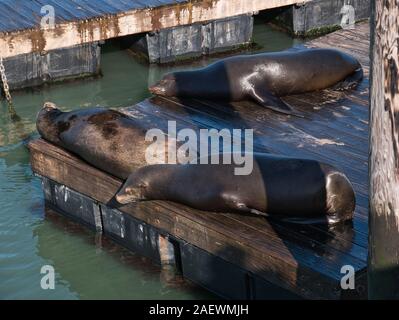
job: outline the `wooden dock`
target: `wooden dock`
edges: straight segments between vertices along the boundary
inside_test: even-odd
[[[80,0],[1,0],[0,5],[0,56],[4,58],[35,52],[43,52],[123,36],[179,26],[225,18],[294,4],[300,2],[307,2],[302,0],[129,0],[98,0],[94,1]],[[51,27],[42,27],[41,22],[44,15],[41,11],[44,6],[53,6],[55,15],[55,25]]]
[[[110,207],[110,201],[123,182],[91,166],[70,153],[40,139],[30,143],[32,170],[43,178],[46,200],[59,211],[79,219],[124,245],[160,261],[158,236],[164,236],[172,242],[183,275],[224,297],[245,299],[282,298],[341,299],[366,297],[366,282],[368,219],[368,120],[369,28],[368,23],[357,24],[355,30],[341,30],[308,43],[311,47],[334,47],[350,53],[360,60],[365,71],[365,78],[356,90],[346,92],[324,91],[287,97],[289,103],[306,115],[305,119],[276,114],[249,102],[226,104],[198,100],[182,101],[155,97],[123,110],[126,114],[144,119],[156,117],[160,120],[176,120],[179,127],[199,128],[253,128],[255,136],[255,150],[293,156],[312,158],[335,165],[347,175],[353,184],[356,193],[357,205],[353,223],[332,228],[321,225],[301,225],[284,223],[256,216],[203,212],[170,202],[154,201],[114,208]],[[341,290],[342,266],[352,266],[356,272],[356,290]]]

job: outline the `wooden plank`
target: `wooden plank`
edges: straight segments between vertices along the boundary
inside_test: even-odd
[[[153,1],[145,2],[132,1],[127,9],[116,13],[104,5],[109,3],[103,0],[96,1],[94,8],[88,2],[67,0],[60,2],[54,0],[45,1],[45,5],[53,5],[56,9],[56,17],[61,14],[61,19],[57,18],[55,28],[40,28],[40,12],[33,11],[30,17],[22,20],[30,21],[28,30],[27,25],[13,26],[9,29],[3,29],[0,39],[0,55],[4,58],[12,56],[34,52],[43,52],[60,48],[69,47],[85,43],[99,41],[117,37],[195,23],[225,18],[258,11],[295,4],[299,0],[270,0],[266,1],[252,0],[199,0],[171,1],[162,5]],[[0,4],[0,12],[4,11],[9,16],[15,16],[15,21],[19,21],[17,11],[12,9],[6,1]]]
[[[399,277],[399,164],[398,156],[399,140],[398,118],[399,110],[398,72],[399,60],[399,19],[399,1],[389,0],[382,2],[377,1],[372,3],[371,34],[372,79],[370,101],[370,178],[369,182],[370,204],[369,266],[368,271],[369,291],[368,297],[372,300],[388,299],[387,300],[399,299],[398,281]]]

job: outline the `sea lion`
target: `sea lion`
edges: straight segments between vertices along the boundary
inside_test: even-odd
[[[289,51],[236,56],[220,60],[204,68],[191,71],[174,72],[166,75],[163,79],[149,88],[150,92],[156,95],[189,98],[232,101],[253,100],[265,107],[281,113],[290,114],[299,114],[293,111],[292,107],[279,98],[283,96],[319,90],[331,87],[340,90],[353,88],[363,79],[363,72],[361,64],[353,57],[340,51],[331,49],[306,49],[293,52]]]
[[[146,134],[150,128],[158,128],[166,130],[167,124],[156,118],[138,118],[130,117],[114,110],[97,107],[68,112],[63,112],[52,103],[46,102],[38,114],[36,123],[37,129],[44,139],[69,151],[79,156],[92,165],[119,178],[126,179],[131,172],[139,167],[149,164],[145,153],[152,141],[146,141]],[[164,148],[160,148],[160,153],[167,153],[169,143],[173,143],[172,138],[168,137]],[[159,156],[159,162],[155,161],[154,163],[165,163]]]
[[[150,200],[166,200],[184,204],[200,210],[219,212],[247,212],[264,215],[275,216],[291,221],[324,222],[331,224],[352,219],[355,206],[355,195],[351,184],[347,177],[332,166],[314,160],[304,159],[298,159],[267,154],[255,153],[253,169],[249,175],[239,176],[234,174],[235,164],[182,164],[172,165],[168,164],[145,166],[132,173],[115,197],[116,201],[122,204],[139,201]]]

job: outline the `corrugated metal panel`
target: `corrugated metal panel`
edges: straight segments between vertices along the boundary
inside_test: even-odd
[[[41,8],[46,5],[54,6],[56,23],[86,19],[119,13],[130,10],[138,9],[142,9],[184,2],[188,2],[190,0],[0,0],[0,32],[7,32],[33,28],[39,25],[42,17]]]

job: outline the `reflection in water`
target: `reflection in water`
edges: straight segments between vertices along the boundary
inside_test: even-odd
[[[107,238],[89,231],[80,225],[61,216],[50,209],[46,208],[45,213],[45,222],[35,228],[34,233],[38,240],[37,245],[38,254],[44,258],[50,260],[60,277],[60,281],[67,283],[70,291],[75,292],[80,299],[104,299],[108,298],[117,299],[132,299],[149,298],[157,299],[210,298],[210,295],[167,269],[163,270],[144,257],[130,252]],[[85,263],[80,263],[82,252],[84,252]],[[102,281],[98,281],[100,275]]]
[[[103,77],[92,80],[84,80],[13,93],[13,102],[21,121],[11,122],[5,100],[0,101],[0,299],[25,299],[32,298],[41,299],[120,298],[130,299],[163,298],[176,299],[203,298],[206,293],[194,289],[181,279],[168,272],[164,272],[139,256],[123,251],[103,238],[99,239],[89,232],[75,232],[75,227],[67,227],[66,221],[59,223],[53,219],[44,219],[44,203],[39,179],[33,176],[29,163],[29,154],[25,146],[26,141],[36,136],[35,121],[36,115],[45,101],[54,101],[64,111],[94,106],[119,107],[131,105],[148,97],[147,84],[157,81],[165,72],[208,64],[216,59],[203,59],[194,64],[171,67],[148,66],[135,61],[128,52],[118,50],[110,44],[103,48],[102,65]],[[284,34],[272,31],[263,24],[256,24],[253,39],[263,47],[262,51],[279,50],[288,48],[297,43]],[[40,285],[40,268],[47,264],[54,265],[57,276],[56,290],[41,290]]]

